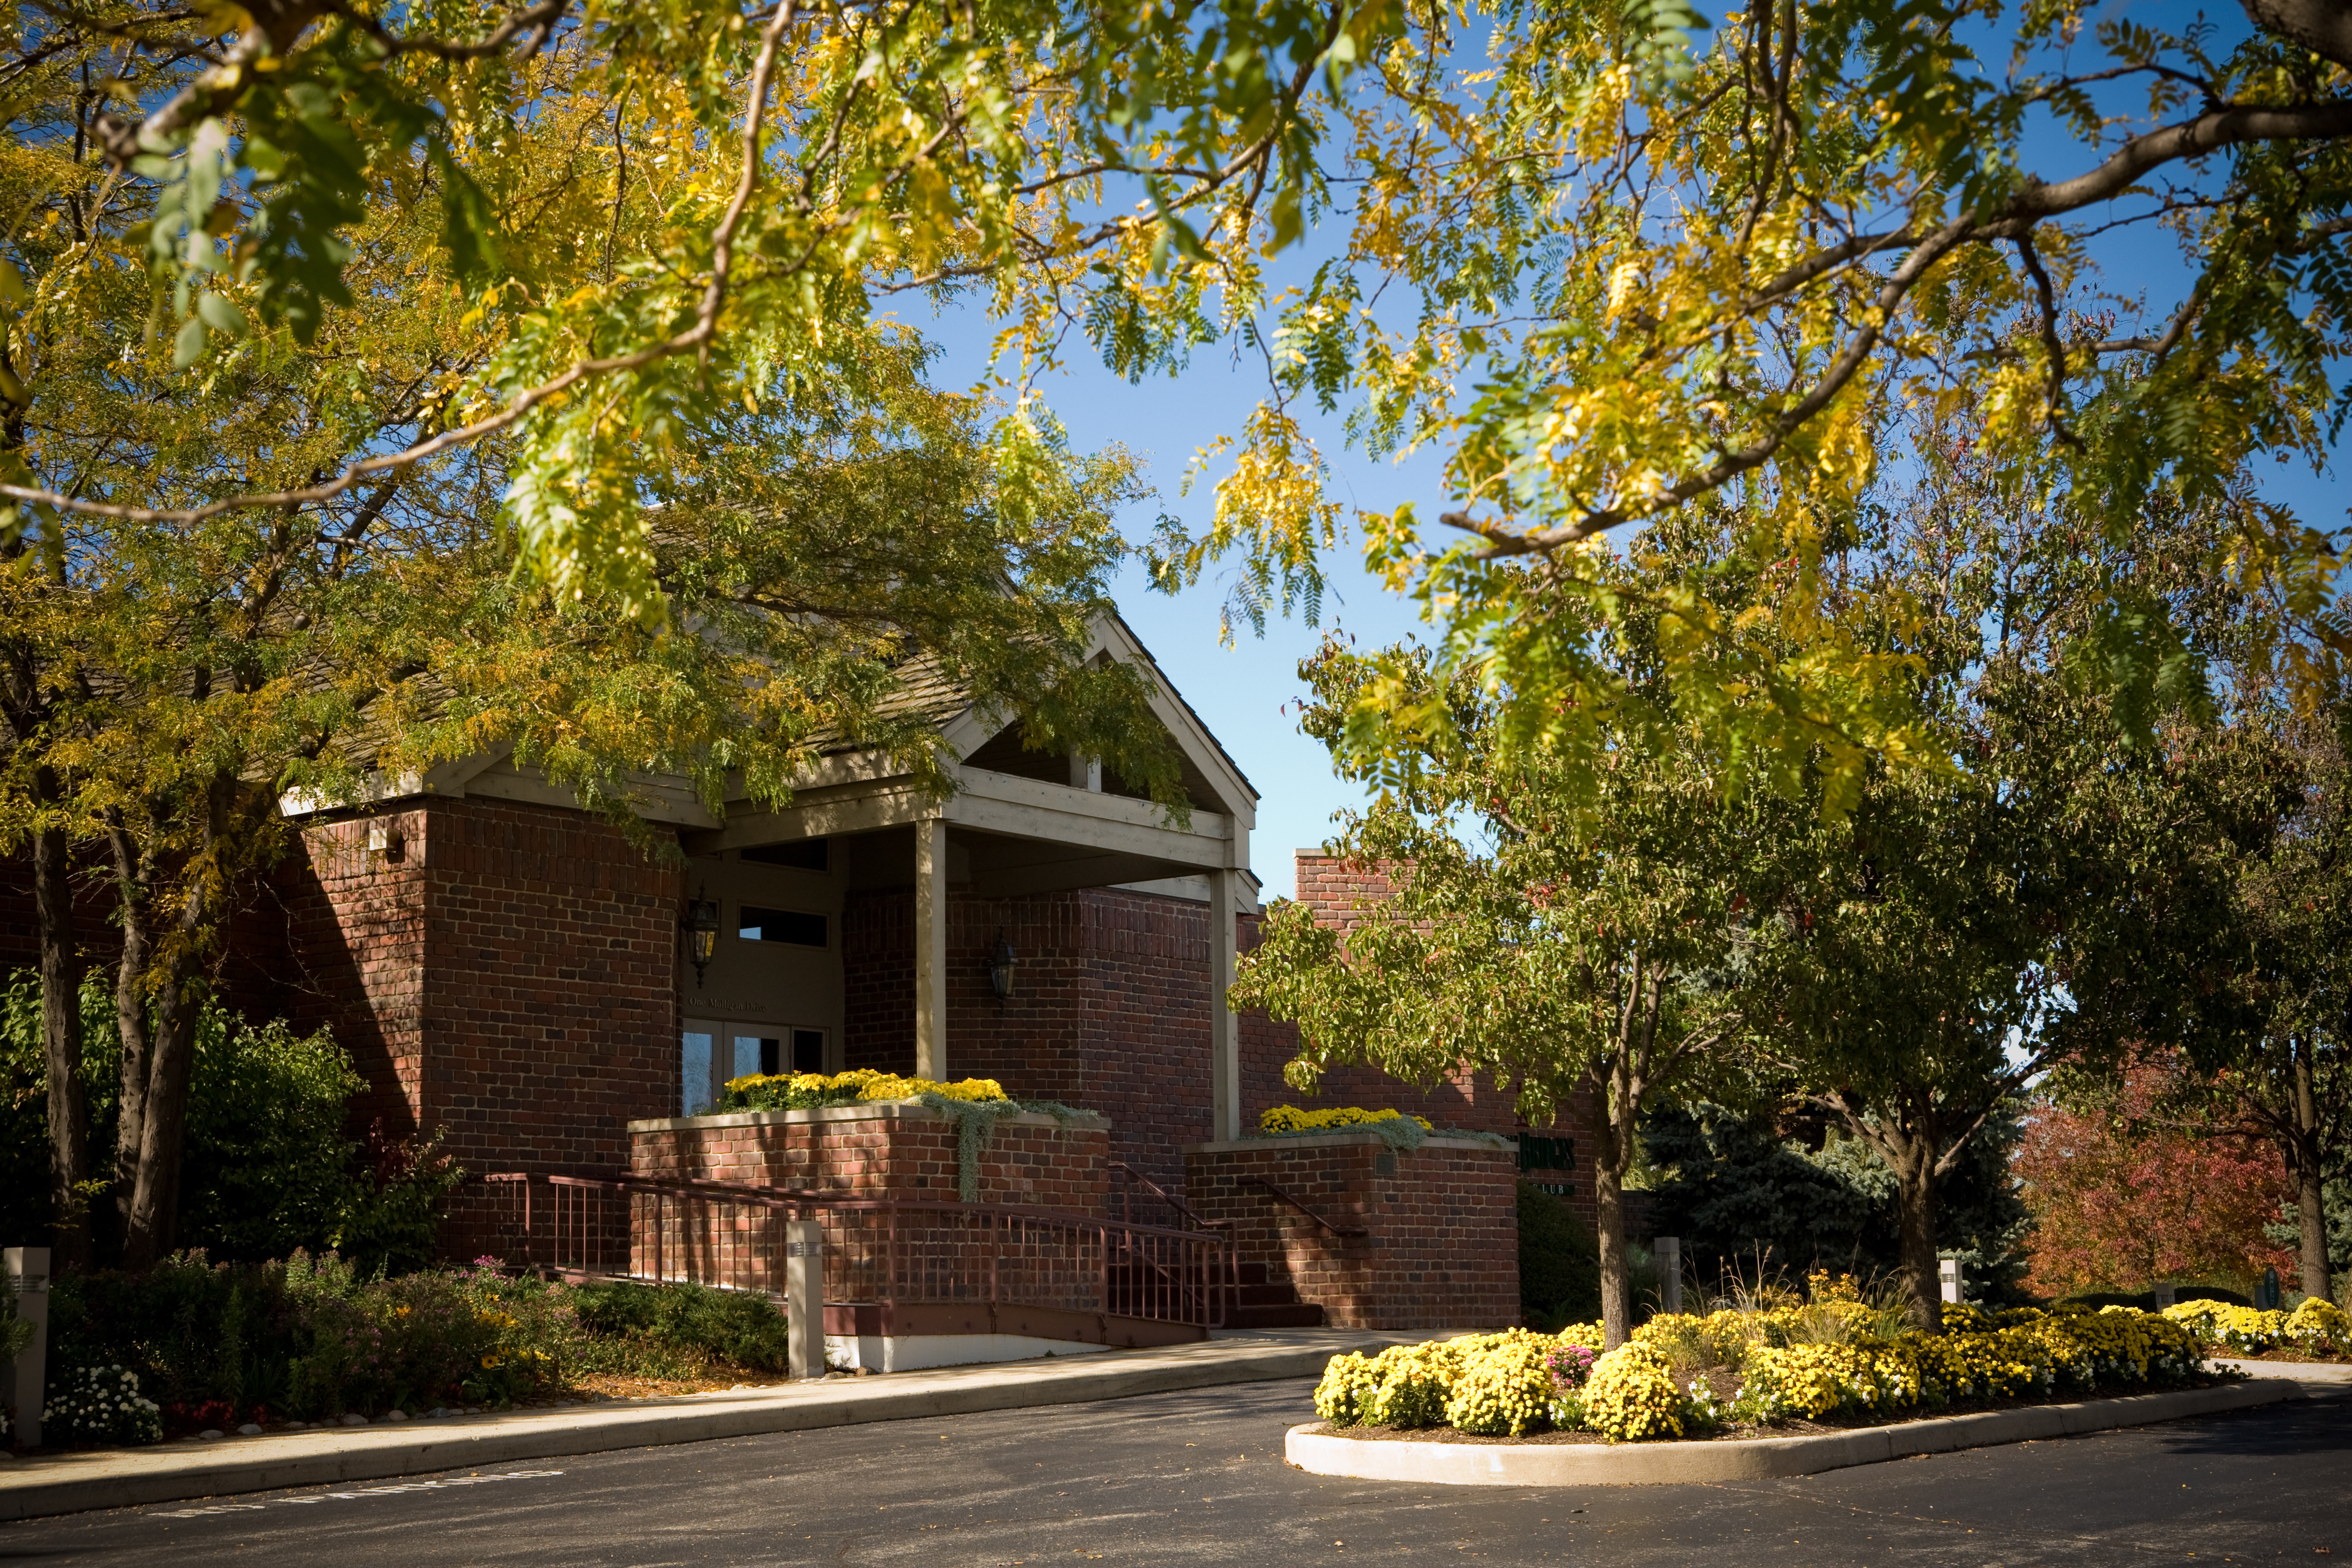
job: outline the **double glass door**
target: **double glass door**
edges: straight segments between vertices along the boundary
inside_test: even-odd
[[[826,1036],[822,1029],[769,1024],[742,1024],[689,1019],[684,1026],[681,1058],[681,1114],[691,1116],[709,1111],[721,1099],[728,1080],[750,1075],[824,1071]]]

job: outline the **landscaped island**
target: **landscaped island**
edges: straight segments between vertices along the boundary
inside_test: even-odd
[[[1943,1335],[1909,1329],[1897,1304],[1865,1300],[1852,1280],[1814,1276],[1810,1300],[1786,1297],[1697,1314],[1655,1315],[1618,1349],[1602,1353],[1600,1323],[1572,1324],[1556,1335],[1514,1330],[1333,1357],[1315,1394],[1318,1412],[1333,1429],[1365,1436],[1437,1427],[1492,1438],[1580,1432],[1612,1443],[1671,1440],[1732,1429],[1862,1415],[1892,1420],[1946,1409],[1959,1402],[2035,1401],[2183,1385],[2202,1375],[2207,1353],[2241,1349],[2250,1335],[2332,1356],[2352,1348],[2352,1325],[2338,1308],[2315,1298],[2292,1313],[2261,1313],[2199,1300],[2156,1313],[2123,1307],[1985,1310],[1947,1304]]]

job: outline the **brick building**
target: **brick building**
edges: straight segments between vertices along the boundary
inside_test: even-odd
[[[395,1134],[436,1132],[469,1170],[575,1173],[621,1170],[631,1162],[631,1124],[694,1116],[740,1073],[876,1068],[934,1078],[995,1077],[1013,1093],[1099,1111],[1108,1126],[1099,1154],[1179,1195],[1214,1166],[1218,1204],[1238,1214],[1232,1175],[1259,1155],[1234,1151],[1267,1106],[1297,1099],[1280,1076],[1296,1046],[1289,1026],[1231,1014],[1222,998],[1260,914],[1249,858],[1256,792],[1120,622],[1101,626],[1093,656],[1139,664],[1160,689],[1154,710],[1182,758],[1190,819],[1178,823],[1087,758],[1025,752],[1016,733],[949,689],[917,693],[961,759],[955,795],[939,801],[872,752],[830,756],[780,811],[738,800],[718,816],[671,780],[638,780],[649,847],[580,808],[569,792],[498,750],[394,782],[362,807],[290,800],[296,844],[238,924],[226,986],[245,1011],[331,1026],[370,1085],[364,1114]],[[1469,1209],[1450,1198],[1427,1210],[1407,1251],[1463,1253],[1482,1321],[1516,1310],[1516,1264],[1507,1203],[1489,1192]],[[1517,1132],[1509,1096],[1465,1080],[1424,1092],[1360,1068],[1330,1075],[1318,1102],[1400,1107],[1450,1128]],[[1336,1318],[1372,1322],[1369,1294],[1423,1295],[1420,1264],[1391,1279],[1362,1262],[1284,1261],[1281,1215],[1260,1213],[1265,1269],[1309,1291],[1323,1279]],[[1338,1150],[1315,1155],[1318,1190],[1335,1214],[1423,1213],[1393,1192],[1392,1159]],[[1297,893],[1334,924],[1387,889],[1383,873],[1301,853]],[[1533,1173],[1590,1211],[1561,1133],[1556,1168]],[[688,919],[705,910],[717,917],[707,963],[697,963]],[[23,934],[30,915],[0,892],[0,942]],[[1416,1306],[1403,1316],[1434,1326],[1446,1311]]]

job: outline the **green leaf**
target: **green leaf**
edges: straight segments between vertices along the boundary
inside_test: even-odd
[[[174,339],[173,362],[175,367],[184,369],[198,362],[205,353],[208,338],[207,329],[200,317],[191,317],[182,327]]]
[[[243,338],[249,330],[246,317],[236,306],[222,296],[208,292],[199,297],[195,305],[195,312],[206,325],[233,338]]]

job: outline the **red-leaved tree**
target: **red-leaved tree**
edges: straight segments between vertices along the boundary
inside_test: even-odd
[[[2030,1112],[2012,1163],[2036,1225],[2027,1283],[2036,1293],[2054,1297],[2087,1289],[2145,1289],[2156,1279],[2213,1282],[2246,1279],[2269,1266],[2292,1274],[2294,1253],[2269,1241],[2263,1226],[2276,1222],[2289,1189],[2284,1166],[2273,1145],[2233,1134],[2224,1123],[2204,1128],[2183,1123],[2167,1095],[2174,1080],[2162,1068],[2143,1066],[2129,1070],[2111,1104],[2083,1111],[2044,1103]]]

